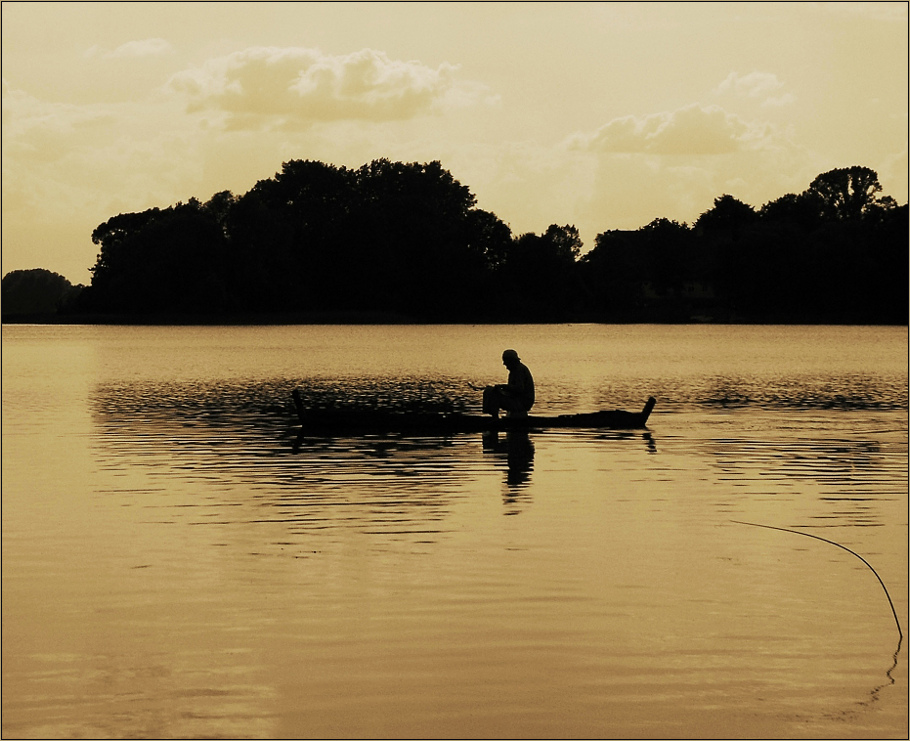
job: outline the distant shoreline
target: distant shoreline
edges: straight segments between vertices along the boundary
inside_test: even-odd
[[[216,315],[160,314],[136,315],[112,314],[74,314],[70,315],[28,314],[2,315],[2,324],[61,324],[94,325],[157,326],[254,326],[312,324],[335,324],[340,325],[363,324],[417,324],[424,323],[396,313],[378,312],[307,312],[264,314],[253,313]]]
[[[679,319],[640,316],[636,317],[612,318],[581,315],[549,320],[536,319],[518,320],[511,318],[485,319],[472,318],[419,320],[395,312],[314,312],[263,314],[213,315],[159,314],[141,316],[129,315],[76,315],[23,314],[5,315],[0,318],[0,324],[8,325],[32,324],[36,325],[137,326],[242,326],[349,325],[454,325],[611,324],[616,325],[639,324],[674,325],[737,325],[820,326],[909,326],[905,323],[874,322],[820,317],[814,320],[775,317],[749,318],[744,317],[715,319],[706,317]]]

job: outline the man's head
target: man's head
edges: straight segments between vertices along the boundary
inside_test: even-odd
[[[502,357],[502,361],[505,366],[509,368],[516,364],[520,362],[520,359],[517,352],[512,349],[508,349],[503,352]]]

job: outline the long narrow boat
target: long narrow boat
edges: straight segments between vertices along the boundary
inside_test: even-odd
[[[640,412],[618,410],[553,416],[499,417],[473,415],[460,413],[414,413],[328,409],[306,410],[298,389],[293,389],[292,396],[303,433],[336,435],[343,434],[399,433],[421,435],[519,430],[538,430],[554,428],[623,429],[640,429],[645,427],[656,402],[654,397],[649,398]]]

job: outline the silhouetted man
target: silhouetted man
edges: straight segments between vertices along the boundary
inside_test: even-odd
[[[508,417],[526,417],[535,400],[534,382],[531,372],[521,361],[516,351],[510,349],[503,351],[502,362],[509,369],[508,383],[484,387],[482,410],[484,414],[490,414],[497,418],[500,410],[506,411]]]

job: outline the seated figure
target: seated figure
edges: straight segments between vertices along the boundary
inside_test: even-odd
[[[498,418],[500,410],[506,411],[508,417],[526,417],[535,400],[534,382],[531,372],[521,361],[516,351],[509,348],[502,353],[502,362],[509,371],[507,384],[501,384],[484,387],[482,412]]]

